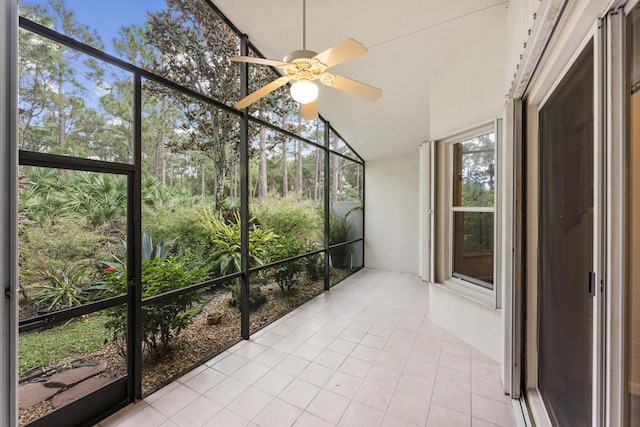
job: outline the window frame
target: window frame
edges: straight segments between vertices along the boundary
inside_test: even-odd
[[[500,213],[500,157],[501,131],[502,119],[495,119],[454,134],[448,137],[438,140],[437,145],[443,152],[438,161],[441,168],[436,174],[441,181],[436,190],[444,193],[444,206],[437,210],[442,214],[441,222],[443,229],[443,240],[444,251],[438,256],[442,260],[435,264],[445,271],[435,272],[441,279],[436,281],[436,285],[454,292],[474,301],[495,309],[501,308],[501,289],[498,259],[500,252],[498,245],[501,236],[497,226]],[[494,277],[493,288],[468,280],[453,276],[454,240],[454,224],[453,217],[455,212],[493,212],[493,273]],[[494,150],[494,199],[492,207],[476,207],[454,206],[454,145],[489,133],[494,133],[495,137]]]

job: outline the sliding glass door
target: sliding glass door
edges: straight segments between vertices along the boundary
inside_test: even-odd
[[[594,222],[594,87],[593,46],[589,44],[540,112],[540,176],[539,255],[538,270],[539,278],[538,299],[538,386],[553,424],[557,426],[588,426],[592,424],[593,380],[593,297],[595,284],[593,280]]]

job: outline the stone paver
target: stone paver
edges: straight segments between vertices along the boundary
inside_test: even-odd
[[[88,394],[107,384],[113,380],[109,378],[97,377],[93,377],[81,382],[75,386],[65,391],[54,396],[52,402],[52,406],[54,409],[60,407]]]
[[[46,387],[44,382],[37,382],[33,383],[29,383],[19,387],[19,409],[27,409],[42,401],[46,400],[60,391],[60,388],[54,387]]]
[[[107,361],[100,361],[94,366],[84,366],[70,369],[55,375],[46,382],[46,387],[68,387],[78,383],[86,379],[96,375],[106,370],[107,366]]]

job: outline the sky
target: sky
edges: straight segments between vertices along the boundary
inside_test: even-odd
[[[146,20],[146,11],[155,11],[164,8],[165,4],[165,0],[110,0],[106,1],[88,0],[66,0],[65,2],[68,8],[74,10],[78,21],[96,31],[100,36],[105,46],[105,51],[110,54],[114,53],[111,47],[113,38],[117,37],[118,31],[121,27],[133,24],[143,25]],[[20,3],[37,4],[47,4],[48,0],[21,0]]]

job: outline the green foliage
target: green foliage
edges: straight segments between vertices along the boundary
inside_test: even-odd
[[[324,256],[321,254],[316,254],[305,257],[301,260],[308,279],[314,282],[320,280],[322,276],[324,268]],[[312,244],[306,247],[304,252],[308,253],[316,250],[317,248]]]
[[[201,301],[200,291],[194,291],[155,303],[150,303],[143,306],[142,326],[143,346],[153,358],[163,354],[169,350],[172,342],[183,329],[192,323],[192,317],[195,311],[193,305]],[[182,263],[178,262],[172,257],[160,257],[162,250],[157,253],[147,252],[153,258],[147,258],[142,261],[142,299],[158,295],[196,283],[203,278],[204,272],[198,269],[187,270]],[[110,318],[106,325],[113,333],[114,340],[120,343],[123,350],[126,343],[127,331],[127,310],[125,306],[112,309],[109,314]],[[109,266],[105,284],[113,295],[119,295],[126,292],[126,269],[122,263],[105,263]],[[162,241],[156,248],[165,246]]]
[[[258,286],[249,286],[249,307],[250,311],[258,308],[266,303],[267,299],[266,294],[262,293],[262,289]],[[242,303],[242,298],[240,290],[240,284],[236,282],[235,282],[227,287],[231,290],[231,296],[229,300],[228,299],[229,306],[237,308],[241,311]]]
[[[223,213],[210,209],[202,209],[198,214],[201,223],[209,233],[210,238],[214,246],[214,252],[213,257],[215,265],[215,271],[221,275],[231,274],[241,270],[241,232],[240,221],[237,213],[233,214],[234,221],[225,221]],[[249,230],[249,262],[251,266],[262,265],[269,246],[277,238],[272,230],[252,224]]]
[[[298,274],[303,271],[305,265],[304,260],[301,259],[292,261],[271,268],[270,273],[278,285],[283,295],[289,295],[294,292],[295,286],[298,282]],[[297,256],[306,253],[306,246],[300,240],[290,237],[284,236],[279,238],[270,248],[269,253],[269,257],[271,261],[281,260]]]
[[[76,268],[72,268],[67,272],[61,272],[59,276],[50,273],[47,278],[50,283],[33,286],[33,288],[41,291],[31,298],[33,301],[40,305],[45,305],[48,311],[66,308],[81,304],[80,300],[83,287],[90,287],[87,276],[88,266],[79,266]]]
[[[346,217],[349,215],[342,216],[337,214],[332,210],[330,213],[330,217],[329,244],[333,245],[344,242],[347,240],[348,233],[350,229],[350,225],[348,223]]]
[[[72,356],[90,353],[103,346],[109,338],[109,333],[105,327],[107,316],[91,316],[86,322],[74,321],[42,331],[20,334],[18,348],[19,374],[22,375],[31,369]]]
[[[278,195],[271,195],[261,201],[252,209],[262,225],[272,229],[277,235],[284,236],[289,236],[303,241],[317,242],[321,241],[323,232],[323,218],[322,211],[317,208],[311,200],[298,200],[295,195],[286,197],[282,197]]]
[[[73,295],[82,302],[89,298],[84,292],[100,271],[99,260],[107,255],[104,251],[116,246],[115,238],[106,234],[103,230],[93,230],[83,219],[62,218],[49,218],[38,224],[21,226],[19,236],[19,273],[20,285],[25,295],[47,305],[52,309],[66,306],[63,302],[73,302]]]

